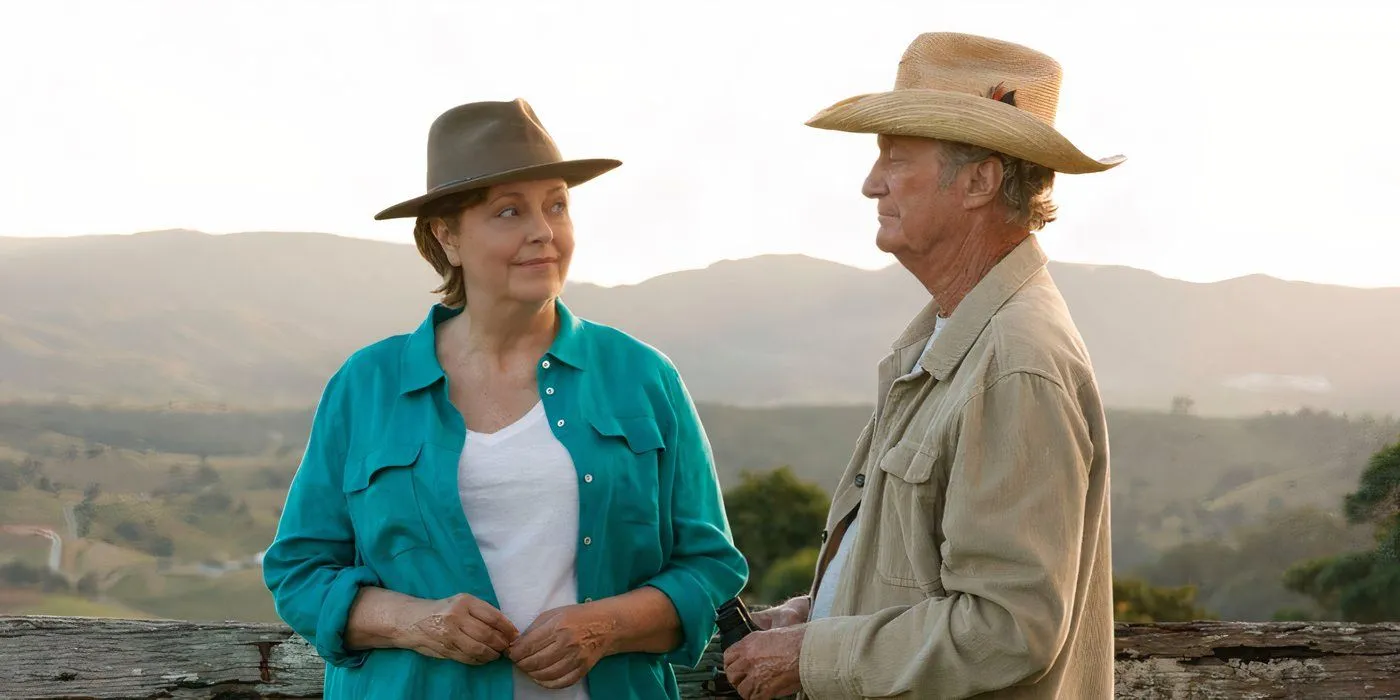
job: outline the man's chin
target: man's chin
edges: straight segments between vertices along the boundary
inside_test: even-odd
[[[882,227],[877,232],[875,238],[875,246],[882,252],[889,254],[894,254],[898,248],[898,235],[897,231],[892,231]]]

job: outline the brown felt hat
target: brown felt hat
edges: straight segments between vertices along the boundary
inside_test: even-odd
[[[523,98],[507,102],[491,101],[469,103],[452,108],[438,117],[430,127],[427,148],[427,189],[425,193],[387,208],[374,216],[376,220],[418,216],[424,205],[440,197],[468,190],[504,183],[538,179],[561,178],[570,186],[581,184],[621,165],[621,161],[609,159],[565,160],[529,104]]]
[[[1060,65],[1049,56],[1018,44],[975,35],[942,32],[921,34],[909,45],[900,61],[893,90],[854,96],[831,105],[810,119],[806,125],[827,130],[922,137],[972,144],[1013,156],[1064,173],[1076,174],[1106,171],[1125,161],[1122,154],[1098,159],[1088,156],[1057,130],[1055,124],[1062,73]]]

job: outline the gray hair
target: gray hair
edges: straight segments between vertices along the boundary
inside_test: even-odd
[[[1032,231],[1037,231],[1056,219],[1057,207],[1050,198],[1055,172],[1049,168],[978,146],[962,143],[941,141],[940,156],[944,169],[939,184],[940,190],[949,187],[963,166],[992,157],[999,158],[1003,167],[1003,177],[1000,190],[1001,200],[1010,213],[1006,223],[1017,223]]]

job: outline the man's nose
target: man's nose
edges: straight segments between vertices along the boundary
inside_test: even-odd
[[[885,175],[882,174],[879,164],[871,166],[871,172],[865,176],[865,182],[861,184],[861,194],[873,199],[889,195],[889,188],[885,184]]]
[[[875,199],[888,194],[888,188],[883,178],[873,170],[864,181],[861,190],[862,194],[868,198]]]

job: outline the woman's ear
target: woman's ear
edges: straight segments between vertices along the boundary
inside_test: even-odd
[[[439,243],[449,263],[455,267],[460,267],[462,263],[457,248],[458,234],[453,223],[441,217],[436,217],[430,221],[431,232]]]

